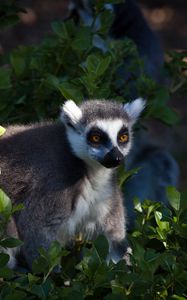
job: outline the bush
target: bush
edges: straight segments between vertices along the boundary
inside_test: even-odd
[[[59,107],[65,99],[72,99],[78,102],[84,99],[97,98],[115,99],[121,101],[127,101],[131,98],[132,90],[136,90],[137,95],[146,98],[148,102],[145,118],[154,117],[170,125],[176,123],[178,118],[175,112],[168,107],[168,103],[170,96],[170,91],[166,88],[158,84],[147,75],[144,71],[144,62],[139,57],[136,46],[132,41],[126,38],[119,40],[108,38],[110,27],[114,19],[114,15],[111,11],[104,8],[106,2],[114,3],[119,1],[95,1],[95,5],[93,22],[91,26],[86,26],[82,21],[78,27],[72,19],[63,22],[53,22],[52,25],[53,34],[44,39],[39,45],[25,46],[20,46],[13,50],[7,55],[1,57],[0,80],[0,123],[30,122],[48,118],[57,118]],[[175,82],[172,82],[172,92],[179,88],[183,87],[185,77],[181,74],[181,67],[187,64],[183,61],[184,54],[176,55],[171,58],[174,62],[168,70],[171,74],[175,73]],[[7,24],[11,24],[13,17],[10,19],[10,11],[14,17],[21,8],[15,7],[15,1],[14,5],[4,6],[4,21],[1,27]],[[124,80],[124,69],[128,76],[128,80]],[[98,17],[100,20],[100,25],[98,25]]]
[[[128,237],[132,247],[131,267],[126,267],[124,260],[116,264],[112,262],[107,263],[106,259],[108,252],[108,245],[107,241],[103,236],[99,236],[93,243],[78,241],[71,255],[67,250],[62,249],[58,242],[54,242],[48,251],[40,248],[40,256],[33,264],[32,272],[27,273],[15,272],[11,271],[7,268],[8,254],[0,253],[0,288],[1,294],[0,299],[74,299],[104,299],[108,300],[131,299],[176,299],[180,300],[187,299],[187,206],[184,198],[180,198],[180,193],[172,187],[168,187],[167,191],[171,208],[166,208],[161,204],[152,202],[147,200],[142,204],[136,200],[135,203],[135,208],[137,212],[137,219],[135,229]],[[11,213],[10,203],[1,191],[0,198],[0,211],[7,221],[7,217]],[[19,245],[19,241],[14,239],[0,237],[0,245],[4,247],[14,247]],[[51,271],[61,262],[62,266],[62,270],[56,274]],[[5,228],[5,223],[1,223],[1,228]],[[80,251],[82,251],[82,258],[80,259]]]

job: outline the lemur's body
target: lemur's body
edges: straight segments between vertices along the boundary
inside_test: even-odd
[[[65,246],[71,243],[77,234],[81,232],[89,238],[98,233],[104,233],[109,241],[111,258],[117,260],[125,255],[125,215],[120,192],[117,185],[115,168],[129,151],[131,144],[131,127],[144,106],[142,100],[136,100],[131,105],[127,104],[124,111],[123,106],[109,101],[98,102],[94,101],[85,102],[79,109],[72,101],[66,102],[62,109],[61,122],[55,124],[51,123],[37,124],[29,126],[8,126],[6,133],[0,140],[0,164],[1,170],[0,185],[9,196],[14,203],[23,203],[25,208],[14,216],[19,237],[25,242],[21,250],[30,268],[33,260],[37,255],[37,249],[42,246],[47,249],[53,240],[58,240]]]

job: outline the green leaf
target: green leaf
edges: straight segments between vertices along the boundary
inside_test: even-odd
[[[67,32],[66,24],[63,22],[56,21],[52,23],[52,28],[55,33],[60,37],[64,39],[68,39],[69,37],[68,30]]]
[[[100,20],[101,24],[99,29],[99,33],[102,34],[107,34],[108,32],[111,28],[111,26],[114,20],[114,14],[113,12],[109,10],[106,10],[100,14]]]
[[[0,270],[1,268],[6,266],[9,260],[9,255],[4,253],[0,253]]]
[[[62,247],[58,241],[54,241],[50,246],[48,251],[49,263],[51,267],[55,267],[55,266],[60,264],[62,256],[67,256],[69,253],[69,251],[63,250]]]
[[[9,279],[11,279],[13,276],[13,271],[9,269],[9,268],[5,266],[6,267],[0,268],[0,278]]]
[[[12,291],[6,296],[5,300],[17,300],[28,299],[26,298],[27,296],[25,292],[14,289],[12,289]]]
[[[31,292],[37,296],[38,296],[39,299],[49,299],[47,298],[49,295],[49,293],[52,287],[51,283],[47,281],[44,282],[44,283],[40,285],[36,285],[36,284],[32,286],[31,291]]]
[[[181,300],[186,300],[187,298],[187,297],[180,296],[176,295],[174,295],[170,298],[172,299]]]
[[[1,136],[5,133],[6,129],[4,127],[0,126],[0,136]]]
[[[83,297],[82,292],[78,291],[80,290],[75,289],[72,287],[68,288],[63,289],[60,299],[67,300],[82,300],[88,298]]]
[[[80,51],[89,49],[92,45],[92,34],[90,28],[91,27],[82,27],[84,28],[80,28],[75,37],[75,38],[72,43],[72,48],[79,51],[80,49]]]
[[[11,237],[7,238],[6,238],[0,241],[0,245],[3,247],[8,248],[12,248],[17,247],[23,245],[23,242],[18,239]]]
[[[141,244],[140,243],[139,244],[137,240],[133,240],[133,256],[137,261],[138,262],[140,263],[144,261],[145,250]]]
[[[165,106],[168,102],[170,98],[170,95],[168,89],[164,87],[160,87],[158,90],[158,92],[155,99],[155,103],[159,106],[163,107],[164,104]]]
[[[40,281],[40,277],[34,275],[30,273],[28,273],[28,278],[29,284],[31,284],[32,286],[32,284],[37,282]]]
[[[151,218],[150,217],[150,216],[155,209],[155,202],[153,205],[149,205],[148,207],[147,214],[147,219]]]
[[[111,61],[111,56],[107,56],[103,58],[98,56],[99,55],[91,54],[93,55],[89,55],[86,61],[87,67],[88,72],[92,74],[95,78],[99,77],[105,73],[109,66]]]
[[[62,249],[62,248],[61,244],[57,241],[54,241],[50,246],[48,252],[50,259],[56,258],[58,256],[66,256],[70,253],[69,252],[68,250]]]
[[[141,213],[143,212],[143,211],[140,200],[139,200],[136,196],[133,200],[135,210],[136,210]]]
[[[108,85],[108,81],[107,83],[103,83],[102,86],[101,86],[98,81],[96,88],[95,86],[94,94],[94,98],[99,99],[108,99],[111,94],[111,86]]]
[[[58,78],[55,76],[51,74],[47,76],[46,80],[47,84],[53,87],[58,89],[59,83],[59,78]]]
[[[158,225],[160,225],[161,221],[160,221],[162,218],[162,213],[158,211],[156,211],[155,214],[155,218]]]
[[[173,110],[171,108],[167,107],[162,107],[162,108],[156,111],[156,113],[155,117],[165,123],[169,125],[174,125],[178,123],[180,119],[179,115]]]
[[[9,69],[1,68],[0,69],[0,90],[7,89],[11,88],[11,73]]]
[[[161,221],[162,217],[162,213],[158,211],[155,211],[155,219],[157,223],[157,224],[162,231],[167,230],[165,231],[169,231],[169,222],[163,221]]]
[[[52,28],[53,30],[61,39],[66,40],[71,39],[71,37],[75,34],[76,28],[74,23],[73,20],[69,20],[67,21],[56,21],[52,23]]]
[[[180,209],[180,194],[176,189],[175,187],[169,186],[166,191],[167,191],[167,195],[170,205],[177,211],[181,210]]]
[[[159,227],[157,227],[156,230],[158,234],[158,235],[163,242],[164,240],[163,244],[165,245],[166,248],[166,241],[165,243],[166,237],[167,237],[165,232]]]
[[[122,187],[126,180],[133,176],[133,175],[137,174],[140,169],[141,169],[140,167],[132,169],[128,171],[126,171],[125,172],[124,167],[123,167],[119,169],[119,186]]]
[[[12,206],[11,201],[8,196],[4,193],[2,189],[0,189],[0,213],[1,213],[7,217],[11,214]]]
[[[71,99],[77,102],[84,100],[82,99],[84,98],[82,93],[79,88],[78,88],[74,85],[71,83],[65,82],[58,84],[58,88],[62,95],[67,99]]]
[[[47,258],[42,256],[40,256],[35,260],[34,261],[32,266],[32,270],[34,274],[42,274],[40,273],[47,274],[49,271],[49,264]]]
[[[94,243],[93,244],[100,258],[105,259],[106,259],[107,256],[109,251],[109,247],[108,242],[105,236],[101,235],[94,241]]]
[[[18,204],[14,206],[13,206],[12,210],[12,214],[21,210],[24,209],[24,205],[21,203]]]
[[[18,49],[16,49],[11,52],[10,58],[11,64],[13,68],[15,73],[18,77],[22,75],[25,71],[26,67],[27,48],[25,47],[21,47]]]

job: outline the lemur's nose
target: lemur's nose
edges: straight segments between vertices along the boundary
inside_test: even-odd
[[[105,167],[110,168],[117,167],[122,161],[124,157],[123,154],[119,151],[117,147],[114,147],[113,149],[106,154],[103,161],[102,162],[102,163]]]

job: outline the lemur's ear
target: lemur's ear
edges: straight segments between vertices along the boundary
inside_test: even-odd
[[[145,107],[146,106],[146,102],[145,100],[141,98],[137,98],[137,99],[131,102],[129,102],[125,104],[124,105],[124,109],[127,113],[130,118],[131,124],[134,124],[137,120],[139,116]]]
[[[74,127],[79,121],[80,120],[82,116],[82,112],[81,110],[76,104],[73,100],[69,100],[65,102],[62,107],[61,110],[60,120],[68,126],[69,125]]]

